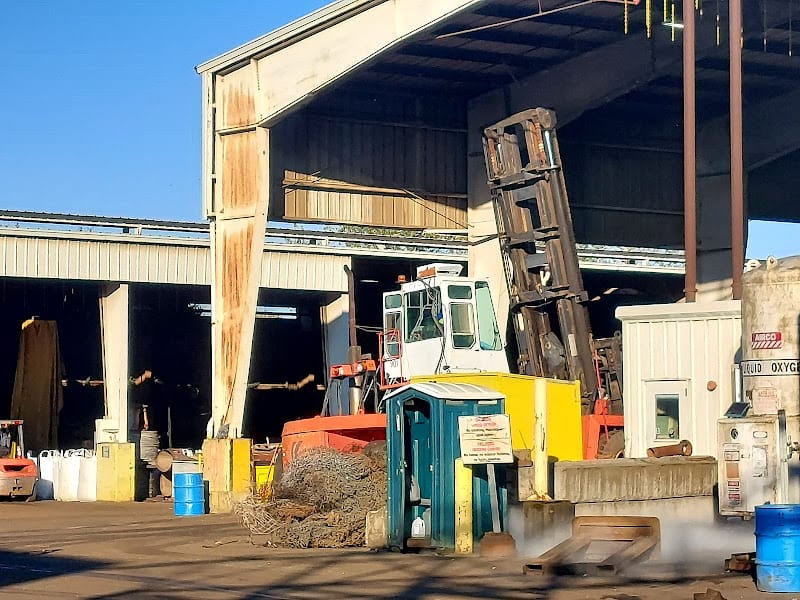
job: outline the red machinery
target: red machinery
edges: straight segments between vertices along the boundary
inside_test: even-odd
[[[35,462],[31,459],[25,458],[24,449],[23,420],[0,420],[0,497],[33,499],[38,475],[38,470]]]

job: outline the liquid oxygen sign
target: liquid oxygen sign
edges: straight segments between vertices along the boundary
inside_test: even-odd
[[[777,359],[773,360],[746,360],[741,362],[741,373],[743,377],[774,376],[779,376],[783,375],[796,376],[800,373],[800,360],[796,359]]]

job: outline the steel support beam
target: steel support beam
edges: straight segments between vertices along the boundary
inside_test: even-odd
[[[693,0],[683,0],[683,17],[684,21],[683,40],[683,67],[684,163],[684,220],[685,274],[685,297],[687,302],[694,302],[696,298],[697,274],[696,178],[696,106],[695,27],[695,9]]]
[[[742,275],[744,264],[744,223],[745,219],[744,204],[744,168],[743,145],[742,74],[742,0],[729,0],[729,41],[730,63],[730,125],[731,177],[731,229],[732,251],[732,296],[734,300],[740,299],[742,291]]]
[[[744,201],[744,179],[747,173],[800,148],[800,114],[796,109],[800,101],[800,89],[750,107],[743,114],[743,124],[748,146],[743,147],[742,194],[741,204],[732,197],[735,185],[732,181],[732,160],[734,153],[731,143],[731,125],[727,115],[703,124],[698,133],[698,224],[699,252],[698,275],[703,297],[710,300],[728,299],[733,296],[733,274],[742,270],[746,235],[747,213]],[[734,257],[734,249],[741,249],[738,257]],[[720,223],[729,223],[730,227],[720,227]],[[734,215],[734,204],[739,214]],[[736,238],[734,242],[734,231],[737,227]]]
[[[96,433],[98,440],[105,441],[127,442],[130,438],[129,428],[133,424],[129,396],[130,301],[129,284],[109,284],[102,289],[99,300],[101,333],[104,390],[104,420],[97,423],[98,429]]]
[[[672,42],[667,28],[654,28],[651,40],[642,35],[625,36],[619,41],[586,53],[502,88],[480,96],[471,102],[470,109],[483,114],[483,127],[496,122],[511,114],[536,106],[544,106],[556,110],[561,128],[586,112],[599,107],[681,65],[682,57],[680,46]],[[696,58],[702,58],[716,49],[714,25],[709,18],[698,23],[697,32]],[[612,76],[609,70],[613,64]]]

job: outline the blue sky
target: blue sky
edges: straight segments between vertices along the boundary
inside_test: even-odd
[[[0,53],[5,61],[0,99],[5,131],[0,135],[0,178],[3,182],[2,208],[42,211],[190,220],[201,220],[200,179],[200,79],[193,66],[327,4],[322,0],[3,0],[0,22]],[[751,223],[748,257],[783,256],[800,252],[800,225]]]
[[[4,73],[0,96],[3,131],[0,135],[0,178],[3,182],[2,208],[188,220],[202,219],[200,189],[201,92],[195,66],[329,3],[321,0],[3,0],[0,18],[0,53],[3,57]]]

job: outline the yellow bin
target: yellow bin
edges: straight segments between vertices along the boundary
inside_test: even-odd
[[[272,465],[257,465],[255,468],[255,475],[256,491],[260,490],[263,486],[271,484],[273,480],[275,467]]]
[[[503,373],[456,373],[431,376],[414,377],[411,381],[422,382],[438,382],[463,383],[479,385],[498,391],[506,397],[505,406],[506,412],[509,416],[512,432],[512,446],[514,450],[530,450],[533,454],[535,415],[534,410],[536,377]],[[579,383],[552,379],[547,379],[547,444],[549,460],[566,461],[583,460],[583,452],[580,387]]]

